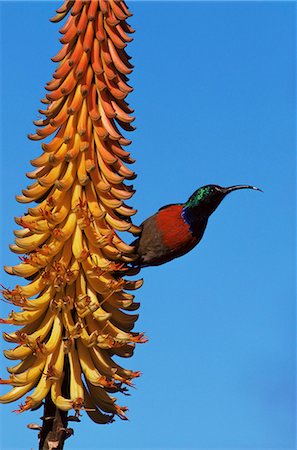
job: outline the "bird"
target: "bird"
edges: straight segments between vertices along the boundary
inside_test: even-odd
[[[226,187],[222,187],[218,185],[210,184],[198,188],[189,198],[185,203],[179,203],[169,204],[162,207],[153,215],[146,219],[140,226],[140,233],[137,239],[130,244],[135,248],[136,257],[131,266],[141,268],[151,266],[157,266],[168,262],[184,255],[193,249],[201,240],[203,236],[210,216],[229,193],[242,189],[250,189],[263,192],[258,187],[247,185],[237,185]]]

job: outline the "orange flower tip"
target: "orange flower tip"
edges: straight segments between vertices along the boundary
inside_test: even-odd
[[[126,177],[127,179],[132,180],[136,179],[137,177],[137,175],[134,171],[131,175]]]
[[[5,264],[4,269],[8,274],[12,275],[14,274],[13,269],[11,266],[6,266]]]
[[[133,141],[124,138],[120,138],[119,141],[121,145],[125,146],[129,146],[132,142]]]
[[[67,95],[72,91],[70,90],[65,88],[61,88],[61,92],[63,95]]]
[[[85,45],[83,48],[84,52],[88,54],[91,50],[91,49],[90,45]]]
[[[82,85],[81,88],[81,93],[83,97],[86,97],[88,93],[89,90],[87,85]]]
[[[45,123],[44,119],[40,119],[32,121],[34,125],[38,127],[40,126],[44,126],[45,125],[44,121]]]
[[[80,146],[80,151],[83,152],[87,151],[89,147],[89,144],[86,142],[82,142],[82,144]],[[78,133],[82,136],[82,134],[81,134],[82,132]]]
[[[78,130],[78,134],[82,137],[86,134],[86,130],[85,128],[83,129]],[[84,151],[88,149],[88,144],[84,143],[84,145],[83,143],[80,149],[80,151]]]
[[[45,100],[47,100],[48,104],[52,102],[53,100],[50,95],[51,94],[46,94]]]
[[[42,138],[37,134],[36,133],[34,134],[28,134],[27,137],[31,140],[38,140]]]
[[[71,141],[71,137],[69,136],[65,136],[63,137],[63,141],[66,145],[67,144]]]
[[[65,161],[67,162],[71,161],[72,157],[71,154],[67,153],[65,155]]]
[[[57,14],[57,15],[49,19],[51,21],[49,22],[55,23],[59,22],[62,18],[63,14],[61,13],[62,14]]]
[[[85,186],[89,183],[90,179],[87,175],[79,179],[80,184],[83,186]]]
[[[89,173],[95,170],[96,167],[94,163],[90,163],[87,167],[86,169],[88,173]]]
[[[45,98],[44,98],[40,100],[41,102],[41,103],[45,104],[49,104],[50,103],[49,99]]]
[[[101,116],[97,111],[93,109],[94,110],[89,111],[89,115],[92,120],[95,121],[95,122],[99,120]]]
[[[55,183],[56,188],[59,190],[63,190],[64,186],[59,180],[56,180]]]
[[[48,161],[49,163],[54,165],[55,164],[57,163],[57,158],[52,154],[50,154],[49,157]]]

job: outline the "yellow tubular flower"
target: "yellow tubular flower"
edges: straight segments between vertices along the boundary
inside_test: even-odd
[[[133,354],[135,343],[146,342],[142,333],[131,332],[139,315],[126,313],[138,309],[134,296],[124,291],[140,288],[143,280],[129,281],[122,276],[138,273],[128,265],[135,259],[134,248],[124,242],[117,232],[126,231],[135,235],[141,230],[132,223],[131,217],[137,211],[124,203],[132,197],[135,190],[124,181],[134,179],[136,174],[125,165],[135,162],[124,147],[131,143],[120,130],[132,131],[132,111],[125,99],[132,88],[126,83],[133,67],[125,50],[134,30],[125,21],[131,14],[123,0],[93,0],[86,2],[79,0],[66,0],[51,20],[56,23],[68,16],[60,31],[62,48],[52,60],[58,64],[51,81],[46,84],[47,93],[42,102],[45,106],[40,112],[45,118],[36,122],[36,133],[28,136],[33,140],[41,140],[52,136],[51,141],[42,144],[43,154],[31,161],[35,169],[26,175],[34,182],[16,198],[21,203],[37,202],[21,217],[15,219],[21,229],[15,231],[15,244],[11,245],[11,251],[22,255],[20,264],[4,268],[9,274],[23,277],[30,281],[13,289],[3,289],[2,294],[6,301],[20,308],[19,312],[12,311],[3,323],[23,326],[19,331],[3,334],[6,341],[18,345],[15,349],[5,350],[8,359],[21,361],[9,369],[10,377],[0,383],[12,385],[12,390],[0,397],[2,403],[12,402],[32,390],[19,411],[36,408],[49,392],[57,407],[63,410],[74,409],[77,414],[84,408],[95,423],[109,423],[116,415],[125,420],[126,407],[117,406],[115,397],[110,397],[109,392],[124,392],[139,373],[123,368],[112,360],[113,355],[128,357]]]

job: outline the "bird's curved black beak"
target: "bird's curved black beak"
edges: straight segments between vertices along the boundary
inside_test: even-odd
[[[224,193],[227,194],[236,190],[245,189],[249,189],[256,190],[262,192],[263,192],[262,190],[257,187],[248,185],[234,185],[236,186],[232,186],[225,188],[224,189]]]

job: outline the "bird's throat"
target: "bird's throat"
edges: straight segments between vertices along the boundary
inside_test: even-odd
[[[190,230],[192,234],[196,237],[200,237],[201,234],[203,234],[207,224],[208,219],[208,215],[204,213],[203,209],[198,207],[192,208],[194,207],[184,207],[182,211],[182,217],[185,223],[188,224]]]

